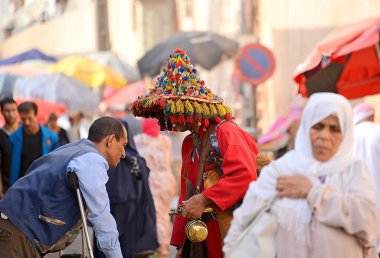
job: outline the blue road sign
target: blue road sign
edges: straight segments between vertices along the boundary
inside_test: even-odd
[[[242,48],[241,52],[237,60],[237,66],[240,78],[244,81],[250,82],[253,85],[257,85],[263,82],[270,77],[273,73],[275,66],[275,62],[273,54],[270,50],[262,45],[254,43],[256,44],[249,44]]]

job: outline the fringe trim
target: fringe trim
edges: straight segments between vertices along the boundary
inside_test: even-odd
[[[223,120],[233,120],[232,114],[232,110],[228,105],[217,103],[208,103],[203,100],[199,102],[187,99],[186,100],[178,98],[176,99],[157,98],[153,99],[139,99],[134,102],[131,107],[132,113],[137,116],[150,117],[161,119],[165,117],[169,118],[171,123],[174,124],[197,123],[201,123],[204,127],[208,127],[211,119],[217,123],[219,123]]]
[[[286,200],[281,200],[274,203],[272,210],[276,215],[278,219],[279,225],[287,231],[289,236],[295,238],[295,242],[296,244],[295,249],[297,253],[297,257],[302,257],[307,251],[311,246],[311,237],[310,235],[312,214],[310,210],[307,206],[306,200],[302,204],[300,200],[290,202]],[[296,205],[292,204],[297,201]]]

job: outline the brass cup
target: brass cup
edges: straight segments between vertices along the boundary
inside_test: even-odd
[[[191,241],[194,242],[201,242],[205,240],[207,238],[208,232],[206,224],[200,220],[192,220],[187,222],[185,230],[187,238]]]

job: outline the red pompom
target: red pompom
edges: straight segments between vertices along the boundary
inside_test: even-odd
[[[194,123],[194,119],[193,116],[186,116],[186,118],[187,122],[193,124]]]
[[[204,127],[207,127],[205,128],[209,127],[209,121],[206,117],[205,119],[204,117],[203,122]]]
[[[224,117],[224,119],[229,120],[227,121],[233,120],[233,116],[232,118],[227,112]]]
[[[222,120],[217,116],[215,116],[214,119],[215,122],[218,123],[222,122]]]
[[[166,104],[164,99],[162,98],[161,98],[157,101],[156,102],[156,103],[160,108],[165,109],[166,108]]]
[[[185,124],[186,122],[184,115],[180,115],[177,119],[177,123],[180,124]]]
[[[177,116],[174,115],[170,117],[170,120],[171,124],[176,124],[177,120]]]
[[[197,122],[201,122],[201,118],[200,118],[199,114],[196,113],[195,120]]]

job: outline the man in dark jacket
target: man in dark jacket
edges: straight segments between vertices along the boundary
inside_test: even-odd
[[[127,143],[127,132],[121,123],[112,117],[104,117],[98,119],[90,126],[88,138],[64,146],[34,161],[25,176],[16,182],[8,191],[0,202],[0,257],[10,257],[39,258],[47,253],[60,251],[69,245],[75,238],[80,231],[81,222],[81,216],[76,195],[68,183],[67,176],[68,172],[74,172],[77,176],[85,204],[88,210],[88,219],[92,224],[96,235],[98,247],[105,253],[108,258],[122,258],[115,220],[110,213],[109,200],[105,185],[108,179],[107,170],[111,167],[115,167],[125,155],[125,147]]]
[[[18,129],[19,125],[17,118],[17,104],[14,99],[6,97],[2,100],[0,104],[2,114],[5,120],[5,124],[0,130],[0,172],[1,176],[0,181],[0,200],[5,192],[6,192],[10,185],[9,179],[10,175],[11,151],[11,147],[9,137],[12,133]]]

